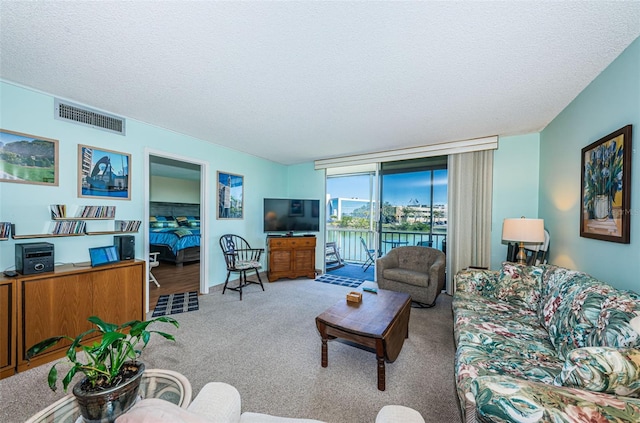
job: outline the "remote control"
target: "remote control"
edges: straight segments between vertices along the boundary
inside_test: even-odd
[[[18,275],[16,271],[11,270],[7,270],[3,272],[6,277],[14,277]]]
[[[365,291],[373,293],[377,293],[377,289],[376,288],[364,287],[363,286],[363,291]]]

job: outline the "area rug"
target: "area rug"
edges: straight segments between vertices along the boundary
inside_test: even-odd
[[[153,312],[152,317],[157,317],[166,315],[175,314],[198,310],[199,309],[198,294],[195,290],[191,292],[166,295],[161,295]]]
[[[359,286],[365,281],[341,276],[336,276],[329,274],[324,274],[315,279],[315,281],[320,282],[332,284],[354,288]]]

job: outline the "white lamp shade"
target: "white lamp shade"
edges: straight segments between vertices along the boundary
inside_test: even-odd
[[[530,219],[522,217],[524,218],[513,218],[503,219],[502,239],[505,241],[532,243],[541,243],[545,241],[544,227],[544,223],[543,219]]]

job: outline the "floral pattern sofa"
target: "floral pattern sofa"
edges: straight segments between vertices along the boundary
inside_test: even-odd
[[[621,291],[584,273],[552,265],[524,266],[504,262],[500,271],[466,270],[455,275],[456,290],[453,301],[454,331],[456,346],[456,383],[463,416],[466,422],[640,422],[640,295],[631,291]]]

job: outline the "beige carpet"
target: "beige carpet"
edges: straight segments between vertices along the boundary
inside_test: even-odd
[[[418,410],[427,422],[447,423],[460,421],[453,374],[454,348],[452,330],[451,297],[440,295],[436,307],[429,309],[412,308],[410,322],[410,333],[397,360],[386,365],[386,392],[377,391],[375,354],[337,342],[329,342],[329,367],[320,367],[321,341],[315,325],[315,317],[353,289],[304,279],[285,280],[265,284],[265,293],[256,284],[246,288],[241,303],[236,292],[229,291],[223,296],[219,290],[200,298],[200,310],[171,316],[181,323],[179,330],[169,326],[156,328],[175,333],[177,340],[175,344],[159,339],[152,340],[143,357],[146,367],[172,369],[183,374],[190,380],[195,395],[208,381],[222,381],[233,385],[240,391],[243,411],[259,412],[289,417],[308,417],[334,423],[374,422],[377,411],[386,404],[401,404]],[[48,389],[45,378],[51,366],[45,365],[0,381],[0,421],[7,423],[21,422],[64,395],[61,389],[55,394]]]

